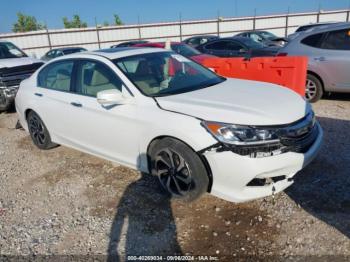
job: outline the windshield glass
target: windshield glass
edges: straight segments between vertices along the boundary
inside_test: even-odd
[[[266,44],[260,43],[262,42],[257,42],[250,38],[241,38],[240,41],[241,41],[247,46],[251,49],[257,49],[261,48],[266,47]]]
[[[172,44],[171,47],[171,49],[177,53],[182,55],[186,57],[190,57],[202,54],[197,50],[187,45],[183,44]]]
[[[220,77],[208,69],[178,54],[171,52],[158,52],[154,53],[151,53],[120,58],[113,61],[125,74],[144,95],[153,97],[177,94],[193,91],[211,86],[223,82],[225,78]]]
[[[17,58],[26,57],[27,55],[13,44],[9,42],[0,42],[0,59]]]
[[[269,32],[264,31],[260,32],[260,33],[264,39],[273,39],[277,37],[273,34]]]

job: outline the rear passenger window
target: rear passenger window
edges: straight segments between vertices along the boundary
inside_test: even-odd
[[[315,34],[307,37],[302,40],[301,43],[312,47],[319,47],[320,43],[321,38],[322,40],[323,33],[318,33],[320,34]]]
[[[325,49],[342,50],[350,50],[350,28],[348,29],[333,31],[329,32],[323,42],[321,47]]]
[[[107,66],[100,62],[94,61],[89,61],[81,60],[79,64],[77,71],[77,81],[76,92],[83,95],[89,96],[96,97],[98,92],[106,90],[117,89],[122,91],[122,82],[116,74]]]
[[[63,62],[57,62],[49,65],[42,70],[41,71],[38,76],[38,86],[45,88],[57,90],[62,91],[70,91],[71,82],[73,66],[74,62],[72,61],[65,61]]]

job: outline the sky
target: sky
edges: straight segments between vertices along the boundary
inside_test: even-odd
[[[49,29],[56,29],[63,28],[62,16],[70,18],[75,14],[79,14],[83,21],[87,22],[89,26],[95,26],[95,17],[98,24],[103,24],[104,21],[113,22],[113,14],[118,14],[125,24],[136,24],[139,18],[141,23],[175,21],[179,20],[180,12],[183,20],[190,20],[215,18],[219,15],[223,17],[252,16],[256,10],[257,15],[266,15],[271,14],[286,13],[289,6],[290,12],[296,12],[315,11],[320,8],[324,10],[347,9],[350,5],[350,0],[173,0],[169,1],[163,0],[55,0],[0,0],[1,5],[0,26],[0,33],[11,32],[12,26],[17,20],[16,14],[19,12],[36,17],[37,21],[47,24]]]

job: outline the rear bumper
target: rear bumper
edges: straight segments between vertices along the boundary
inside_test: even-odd
[[[306,153],[299,153],[289,152],[274,156],[259,158],[253,158],[236,154],[230,151],[220,152],[209,151],[204,154],[210,166],[213,177],[213,183],[211,193],[216,196],[229,201],[236,202],[243,202],[260,198],[265,197],[284,190],[293,183],[293,176],[299,171],[310,163],[316,156],[320,149],[324,132],[318,123],[319,133],[317,138],[313,144]],[[267,184],[256,186],[246,185],[254,179],[274,178],[284,176],[284,179]]]

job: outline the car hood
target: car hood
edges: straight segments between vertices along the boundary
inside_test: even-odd
[[[23,57],[21,58],[16,58],[0,59],[0,68],[8,68],[20,66],[26,65],[43,62],[41,60],[33,58],[27,57]]]
[[[217,85],[191,92],[163,97],[157,97],[156,99],[161,108],[168,110],[193,116],[205,120],[245,125],[253,125],[260,126],[289,124],[304,117],[311,109],[309,104],[299,95],[290,89],[269,83],[236,79],[229,79]]]

